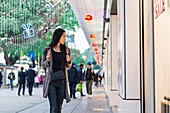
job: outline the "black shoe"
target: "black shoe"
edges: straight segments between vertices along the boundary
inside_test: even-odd
[[[82,94],[81,96],[87,96],[83,94]]]
[[[74,97],[72,98],[76,99],[78,98]]]
[[[31,96],[32,96],[32,94],[28,94]]]
[[[19,96],[20,96],[19,92],[18,95]]]
[[[23,95],[25,95],[24,93]]]

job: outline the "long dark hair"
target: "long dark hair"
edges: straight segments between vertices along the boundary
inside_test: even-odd
[[[52,48],[51,49],[56,46],[59,42],[61,37],[65,31],[66,30],[61,29],[63,28],[59,28],[54,31],[51,43],[48,45]],[[66,65],[66,47],[64,43],[64,45],[60,44],[60,49],[62,54],[61,58],[64,58],[64,62],[61,62],[62,65],[60,66],[64,66],[65,63]],[[60,67],[63,69],[64,69],[64,67]]]
[[[48,45],[52,48],[55,47],[59,42],[61,37],[65,31],[66,30],[61,29],[63,28],[59,28],[54,31],[51,43]],[[66,48],[65,43],[63,46],[61,43],[60,48],[61,52],[65,54],[64,55],[66,54]]]
[[[60,28],[59,28],[54,31],[51,43],[50,42],[49,46],[52,47],[56,46],[59,42],[61,37],[65,31],[66,30],[64,30]]]

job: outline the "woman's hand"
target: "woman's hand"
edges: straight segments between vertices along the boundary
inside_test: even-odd
[[[46,57],[46,58],[49,63],[50,60],[50,56],[51,58],[50,53],[50,52],[49,49]]]
[[[68,62],[72,61],[71,60],[69,55],[66,55],[66,61]]]

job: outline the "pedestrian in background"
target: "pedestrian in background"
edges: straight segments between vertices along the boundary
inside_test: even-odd
[[[96,72],[94,79],[95,86],[98,87],[98,72]]]
[[[101,86],[102,79],[101,72],[99,72],[98,79],[98,80]]]
[[[32,96],[33,88],[34,83],[34,79],[36,75],[34,70],[32,69],[32,65],[29,65],[29,68],[27,72],[26,73],[28,84],[29,91],[29,95]]]
[[[0,89],[2,84],[3,84],[3,80],[2,82],[3,78],[3,75],[1,70],[0,72]]]
[[[83,84],[84,82],[84,74],[83,70],[84,66],[83,64],[80,64],[80,67],[78,71],[79,79],[80,83]],[[82,88],[81,89],[81,96],[85,96],[83,93]]]
[[[13,80],[15,80],[15,75],[13,71],[13,69],[11,69],[11,71],[8,76],[9,81],[10,79],[11,90],[13,90]]]
[[[65,97],[67,103],[71,101],[68,91],[68,77],[66,69],[70,67],[71,65],[70,53],[70,49],[65,46],[66,34],[64,30],[60,28],[59,28],[54,31],[51,43],[44,49],[42,63],[42,67],[45,68],[46,68],[47,72],[43,84],[43,97],[46,98],[48,97],[50,105],[50,113],[61,113],[63,101]],[[59,73],[60,71],[60,75]],[[55,75],[56,73],[56,77]]]
[[[25,86],[26,78],[25,80],[26,76],[25,72],[23,72],[24,68],[25,67],[21,67],[21,71],[19,73],[18,71],[19,83],[18,96],[20,96],[20,92],[22,87],[23,87],[23,93],[21,94],[25,95]]]
[[[68,78],[70,90],[70,98],[72,98],[72,95],[74,99],[76,99],[75,94],[76,86],[78,78],[78,72],[76,68],[75,69],[75,65],[76,64],[72,63],[72,67],[68,69]]]
[[[35,87],[38,88],[39,86],[40,81],[39,80],[38,72],[36,72],[35,83]]]
[[[95,75],[94,72],[91,67],[91,63],[88,63],[87,65],[86,76],[85,74],[86,82],[86,87],[87,93],[91,99],[92,96],[92,88],[93,80]]]

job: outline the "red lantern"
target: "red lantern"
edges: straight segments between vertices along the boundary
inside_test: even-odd
[[[91,38],[95,38],[96,36],[93,32],[90,36]]]
[[[95,47],[98,45],[95,43],[93,43],[92,46]]]
[[[90,36],[92,40],[97,36],[95,34],[91,34]]]
[[[100,53],[97,52],[94,54],[98,55]]]
[[[92,16],[88,14],[88,15],[85,16],[85,20],[88,22],[89,22],[94,18]]]
[[[97,47],[96,49],[95,47],[94,51],[98,51]]]

